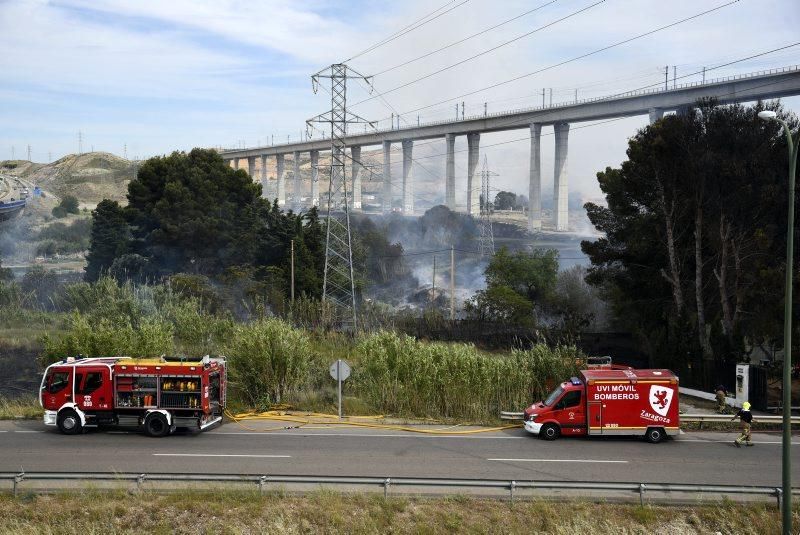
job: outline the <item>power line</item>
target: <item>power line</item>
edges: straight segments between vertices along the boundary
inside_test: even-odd
[[[378,76],[428,57],[447,49],[465,42],[473,38],[489,32],[509,23],[519,19],[527,15],[542,9],[554,3],[559,0],[553,0],[543,5],[525,12],[521,14],[461,39],[441,47],[433,51],[388,68],[375,74],[375,76]]]
[[[421,81],[427,79],[477,58],[492,52],[514,42],[515,42],[554,25],[584,12],[606,1],[607,0],[599,0],[597,2],[547,24],[488,49],[462,60],[439,69],[431,73],[424,75],[413,80],[395,87],[383,93],[385,94],[391,93]],[[356,106],[372,100],[378,97],[370,97],[352,105]]]
[[[765,51],[754,54],[713,67],[705,68],[706,72],[726,67],[738,63],[773,53],[800,45],[800,41]],[[662,85],[664,82],[658,82],[610,95],[606,98],[611,99],[625,94],[650,88]],[[597,122],[582,126],[574,127],[573,130],[581,129],[626,119],[622,117]],[[524,124],[530,122],[530,119],[511,119],[507,122],[502,122],[497,126],[511,126],[517,124]],[[525,137],[487,145],[483,145],[484,148],[494,146],[506,144],[530,139],[530,135]],[[537,120],[542,120],[557,113],[561,110],[551,110],[553,111],[543,113]],[[678,76],[678,80],[698,75],[703,71],[699,70],[684,75]],[[421,157],[420,159],[432,158],[446,155],[446,153],[440,153]],[[441,140],[435,140],[424,143],[423,146],[429,144],[434,143]],[[463,149],[455,152],[464,152],[468,149]],[[542,136],[553,135],[551,134],[542,134]],[[774,85],[771,83],[764,86]]]
[[[659,32],[719,10],[739,2],[741,0],[732,0],[726,3],[682,19],[606,46],[542,68],[534,71],[456,96],[405,112],[412,113],[437,106],[446,103],[515,82],[529,77],[597,54]],[[404,84],[386,92],[388,93],[407,86],[445,70],[450,67],[446,68]],[[373,99],[373,97],[354,104],[354,106]]]
[[[446,3],[435,10],[427,14],[414,22],[375,44],[374,44],[351,57],[341,62],[347,63],[380,47],[421,27],[469,2],[471,0],[465,0],[441,13],[435,14],[454,2],[454,0]],[[428,19],[429,16],[433,18]]]

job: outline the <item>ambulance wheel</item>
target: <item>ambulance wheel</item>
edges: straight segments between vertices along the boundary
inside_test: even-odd
[[[144,425],[146,434],[152,437],[163,437],[170,433],[170,426],[164,414],[158,412],[150,413],[145,420]]]
[[[545,440],[554,440],[558,438],[560,434],[560,428],[555,424],[550,423],[543,426],[540,432],[540,436]]]
[[[653,443],[658,443],[662,441],[665,436],[665,432],[663,428],[652,427],[647,430],[645,437],[648,442]]]
[[[76,411],[72,409],[64,409],[58,413],[57,420],[57,427],[63,434],[70,435],[79,434],[82,430],[82,426],[80,418]]]

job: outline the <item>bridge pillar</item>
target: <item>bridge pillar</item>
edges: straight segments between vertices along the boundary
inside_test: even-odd
[[[277,201],[279,206],[283,206],[285,203],[285,155],[281,154],[276,155],[277,175]]]
[[[480,133],[471,133],[467,134],[468,148],[468,163],[467,186],[467,213],[471,215],[476,215],[480,213],[480,180],[475,181],[475,175],[479,159],[479,153]]]
[[[685,117],[685,116],[689,115],[690,111],[693,108],[690,106],[683,106],[676,108],[676,110],[675,111],[676,115]]]
[[[352,206],[354,211],[362,211],[362,186],[361,171],[362,167],[361,156],[361,146],[352,146],[351,151],[352,169],[351,167],[352,179]]]
[[[293,175],[292,198],[292,209],[296,212],[302,208],[300,204],[302,195],[300,168],[300,151],[293,151]]]
[[[317,207],[320,205],[319,198],[319,150],[310,150],[311,168],[311,205]]]
[[[414,211],[414,188],[413,165],[413,140],[404,140],[402,143],[403,159],[403,215],[413,215]]]
[[[384,214],[389,214],[392,210],[392,203],[393,197],[392,193],[391,172],[391,141],[383,141],[383,164],[382,179],[383,183],[382,200],[382,210]]]
[[[649,108],[649,120],[650,124],[652,124],[659,120],[663,117],[664,113],[663,109],[657,108]]]
[[[260,158],[260,181],[262,188],[262,197],[268,199],[268,191],[267,168],[267,156],[263,154]]]
[[[232,166],[234,170],[238,170],[239,168],[239,159],[236,157],[235,157],[230,161],[232,162]]]
[[[538,123],[532,123],[530,127],[531,134],[530,155],[529,180],[529,199],[528,222],[528,229],[532,231],[542,229],[541,208],[541,132],[542,125]]]
[[[568,231],[568,182],[567,167],[568,145],[569,123],[556,123],[554,126],[555,142],[554,175],[554,222],[555,230],[560,231]]]
[[[255,177],[255,169],[256,157],[249,157],[247,158],[248,164],[248,174],[249,174],[251,178]]]
[[[446,144],[446,165],[445,204],[451,211],[456,209],[455,200],[455,134],[446,134],[445,138]]]

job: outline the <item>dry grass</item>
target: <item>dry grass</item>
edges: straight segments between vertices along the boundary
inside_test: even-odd
[[[25,396],[18,398],[7,398],[0,395],[0,420],[17,419],[40,419],[43,415],[43,410],[34,396]]]
[[[321,490],[306,496],[288,496],[276,493],[261,496],[254,492],[208,492],[192,491],[164,494],[89,491],[51,495],[29,495],[14,499],[8,495],[0,496],[0,533],[68,534],[117,533],[469,533],[547,533],[562,534],[587,533],[664,534],[723,533],[758,534],[780,532],[780,516],[773,505],[739,505],[724,501],[716,505],[702,506],[647,507],[578,501],[563,503],[537,501],[519,502],[512,507],[506,502],[458,497],[436,498],[391,498],[385,501],[381,495],[359,494],[349,495]]]

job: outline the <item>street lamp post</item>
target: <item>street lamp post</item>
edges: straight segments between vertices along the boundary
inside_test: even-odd
[[[758,113],[760,119],[777,121],[782,125],[787,138],[789,157],[789,196],[787,250],[786,266],[784,336],[783,391],[783,421],[782,444],[782,512],[783,534],[791,535],[792,514],[791,507],[791,393],[791,354],[792,300],[794,224],[795,178],[796,164],[800,135],[797,140],[793,140],[791,130],[786,122],[778,118],[775,112],[765,110]]]

